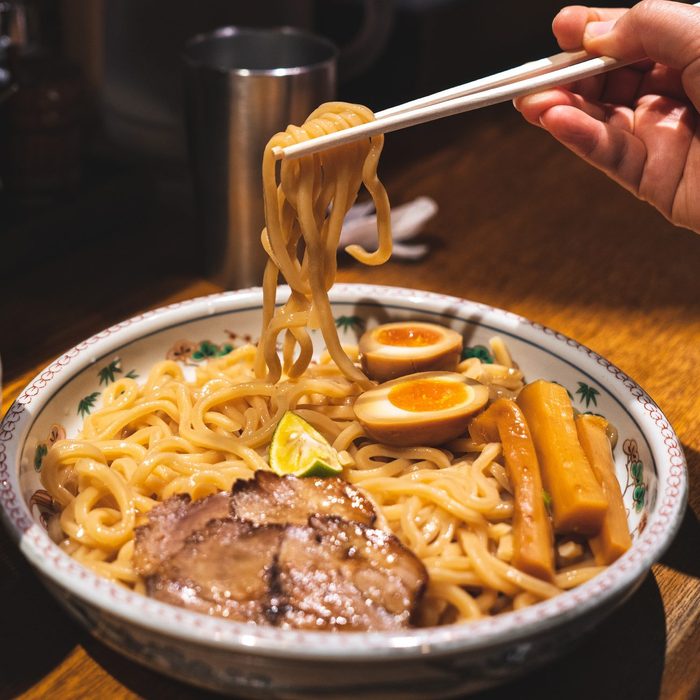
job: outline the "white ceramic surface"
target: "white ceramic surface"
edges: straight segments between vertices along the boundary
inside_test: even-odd
[[[234,623],[159,603],[101,579],[61,552],[46,534],[33,494],[40,488],[41,459],[59,424],[69,436],[76,434],[84,413],[96,407],[100,390],[116,376],[130,372],[143,378],[153,363],[169,355],[191,366],[258,336],[262,292],[258,289],[220,294],[176,304],[126,320],[79,344],[42,371],[25,389],[8,412],[0,428],[0,501],[4,518],[21,549],[62,604],[100,639],[135,660],[192,683],[255,698],[361,697],[401,698],[446,697],[472,691],[543,663],[564,651],[632,592],[671,541],[679,525],[686,503],[687,475],[681,446],[663,413],[637,384],[605,359],[569,338],[513,314],[456,298],[400,288],[337,284],[330,294],[342,342],[354,342],[365,327],[389,320],[424,319],[450,326],[464,335],[466,347],[484,346],[494,334],[502,335],[529,382],[540,377],[559,382],[571,392],[576,408],[603,414],[618,427],[620,438],[614,455],[635,545],[602,574],[578,588],[529,608],[464,625],[386,633],[327,633],[292,631]],[[320,350],[320,333],[313,338]]]

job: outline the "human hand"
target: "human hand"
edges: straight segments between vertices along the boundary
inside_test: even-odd
[[[642,199],[652,204],[673,223],[700,232],[700,8],[666,0],[644,0],[630,9],[603,9],[574,6],[563,8],[553,21],[553,30],[562,50],[584,49],[593,54],[641,62],[560,88],[553,89],[515,100],[515,106],[529,122],[542,127],[575,153]]]

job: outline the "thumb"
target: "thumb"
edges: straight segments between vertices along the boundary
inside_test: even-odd
[[[584,48],[591,53],[605,55],[624,60],[640,60],[646,58],[665,65],[680,72],[686,92],[696,106],[700,105],[700,8],[668,0],[642,0],[617,20],[601,22],[589,22],[586,26],[583,39]]]

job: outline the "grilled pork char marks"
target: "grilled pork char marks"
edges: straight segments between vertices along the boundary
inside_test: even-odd
[[[274,565],[285,531],[283,526],[276,525],[259,527],[250,523],[230,518],[222,521],[214,521],[190,537],[181,549],[162,563],[157,574],[147,579],[148,593],[156,599],[190,609],[239,621],[263,624],[274,622],[275,611],[271,609],[269,593],[271,589]]]
[[[427,583],[427,573],[421,561],[394,536],[371,526],[377,517],[372,502],[357,489],[338,478],[323,479],[283,477],[259,470],[251,481],[238,481],[231,495],[223,493],[193,502],[186,496],[173,496],[149,512],[148,523],[136,530],[134,565],[145,578],[149,595],[164,602],[234,620],[296,628],[324,630],[375,630],[404,628],[410,625]]]
[[[233,488],[231,499],[231,513],[236,517],[259,524],[275,523],[286,524],[306,524],[311,515],[333,515],[372,526],[377,518],[374,506],[369,499],[356,488],[340,478],[298,478],[291,476],[280,477],[270,472],[260,470],[255,472],[255,478],[247,481],[239,480]]]
[[[422,562],[393,535],[333,516],[319,517],[310,517],[309,526],[289,526],[282,541],[277,566],[279,598],[283,603],[278,624],[290,628],[321,630],[387,630],[407,628],[427,583],[427,572]]]
[[[185,542],[194,532],[203,528],[212,520],[222,519],[228,517],[230,496],[226,491],[192,502],[188,494],[172,496],[149,511],[147,524],[135,529],[134,565],[141,575],[148,576],[156,573],[161,563],[182,548]]]

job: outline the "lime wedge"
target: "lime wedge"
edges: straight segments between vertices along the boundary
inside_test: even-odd
[[[337,452],[320,433],[306,421],[291,411],[287,411],[278,424],[273,435],[270,447],[269,458],[271,468],[278,475],[291,475],[299,477],[319,477],[334,476],[343,472]]]

